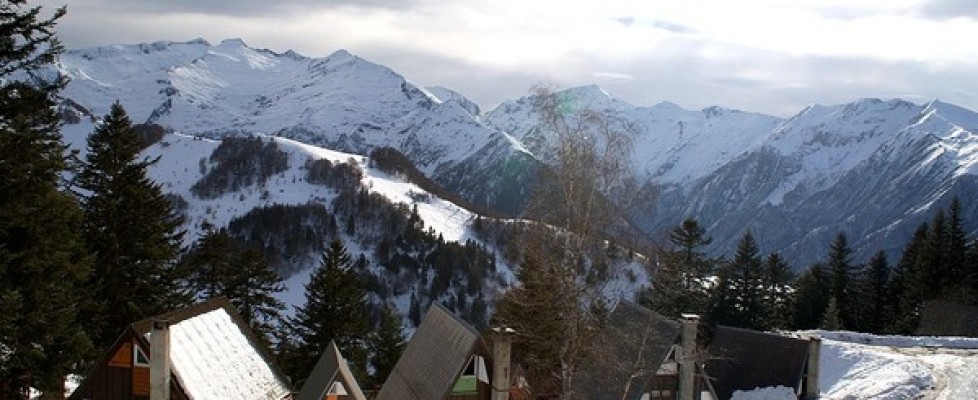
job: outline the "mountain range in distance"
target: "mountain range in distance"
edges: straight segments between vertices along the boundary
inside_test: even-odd
[[[633,151],[627,157],[639,177],[656,189],[657,197],[631,216],[639,228],[663,243],[669,230],[686,217],[696,217],[714,240],[709,250],[713,255],[730,254],[741,234],[750,229],[763,252],[779,252],[798,269],[822,258],[833,235],[845,231],[860,263],[880,249],[895,257],[917,227],[958,196],[971,238],[978,227],[978,138],[978,113],[936,100],[921,105],[901,100],[862,99],[843,105],[812,105],[787,118],[717,107],[689,111],[669,102],[640,107],[612,97],[595,85],[557,91],[569,111],[589,109],[632,126]],[[341,50],[322,58],[252,48],[237,39],[215,44],[198,40],[99,47],[65,52],[52,70],[72,79],[62,93],[62,106],[71,119],[90,122],[107,112],[112,103],[120,100],[136,123],[154,123],[181,134],[216,139],[230,135],[270,135],[360,156],[380,147],[392,147],[402,152],[427,176],[466,201],[517,216],[532,187],[531,173],[541,166],[553,137],[543,125],[530,96],[518,97],[487,110],[448,88],[418,86],[393,70]],[[166,170],[154,175],[166,181]]]

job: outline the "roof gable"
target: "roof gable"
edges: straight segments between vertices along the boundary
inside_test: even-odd
[[[616,398],[638,398],[667,356],[680,334],[680,324],[632,302],[623,300],[618,303],[601,332],[597,335],[593,357],[583,364],[580,372],[574,383],[574,393],[581,398],[595,399]]]
[[[441,306],[436,304],[431,307],[411,339],[378,395],[376,400],[438,400],[446,398],[472,355],[476,350],[480,336],[476,330]]]
[[[759,387],[781,386],[799,389],[807,363],[809,343],[807,340],[789,337],[773,333],[767,333],[723,326],[718,326],[709,351],[710,356],[705,367],[707,374],[715,380],[713,385],[719,398],[723,399],[728,398],[737,390],[752,390]]]
[[[331,341],[327,349],[319,360],[297,396],[295,400],[318,400],[322,399],[333,383],[338,381],[342,383],[349,396],[356,400],[365,400],[366,398],[354,377],[345,358],[341,354],[335,342]]]
[[[147,343],[150,339],[150,327],[153,320],[166,319],[170,321],[170,344],[171,366],[174,375],[189,397],[196,400],[217,399],[280,399],[290,395],[290,389],[277,369],[270,361],[260,343],[226,298],[218,298],[183,309],[171,312],[133,324],[133,328]]]

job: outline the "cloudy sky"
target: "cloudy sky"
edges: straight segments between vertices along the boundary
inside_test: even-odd
[[[455,89],[486,107],[526,94],[532,85],[547,82],[563,87],[597,83],[615,96],[641,106],[669,100],[691,110],[716,105],[787,116],[812,103],[838,104],[864,97],[903,98],[920,103],[936,98],[978,110],[978,7],[970,0],[463,0],[33,0],[47,8],[68,3],[69,13],[59,24],[60,39],[70,48],[164,40],[184,41],[200,37],[215,43],[227,38],[241,38],[251,46],[281,52],[290,49],[309,56],[325,56],[341,48],[392,68],[420,85],[440,85]]]

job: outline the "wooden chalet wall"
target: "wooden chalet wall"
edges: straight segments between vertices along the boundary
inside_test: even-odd
[[[68,399],[73,400],[150,400],[150,370],[148,365],[137,365],[134,350],[139,348],[143,355],[149,355],[149,348],[129,329],[113,346],[105,359],[90,372],[88,378],[74,392]],[[176,383],[176,379],[171,379],[171,400],[188,400]]]

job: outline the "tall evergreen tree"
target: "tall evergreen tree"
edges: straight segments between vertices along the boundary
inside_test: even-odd
[[[866,331],[873,333],[881,333],[886,325],[891,319],[890,297],[889,293],[890,283],[890,268],[885,252],[880,251],[873,256],[870,262],[863,281],[864,288],[862,292],[865,297],[864,306],[860,311],[858,320],[862,321],[861,328]]]
[[[824,313],[820,327],[822,329],[835,331],[845,329],[840,316],[841,312],[837,299],[832,295],[829,300]]]
[[[918,257],[919,271],[922,275],[923,297],[927,300],[941,297],[945,289],[949,283],[950,273],[948,266],[948,244],[949,230],[947,218],[943,209],[938,209],[930,224],[930,228],[925,242]]]
[[[77,179],[83,196],[84,222],[83,230],[87,246],[95,255],[93,290],[97,298],[102,300],[100,314],[106,317],[96,335],[99,346],[109,346],[127,325],[135,321],[189,303],[189,297],[181,288],[184,283],[176,262],[184,232],[180,228],[183,218],[175,213],[160,186],[149,179],[147,169],[156,161],[140,157],[141,144],[124,109],[116,102],[88,140],[86,161]]]
[[[670,233],[670,240],[673,248],[661,252],[657,258],[656,269],[653,275],[650,287],[639,295],[639,303],[664,315],[677,318],[683,313],[704,314],[709,307],[708,279],[714,272],[714,261],[708,258],[701,249],[712,242],[711,238],[705,236],[705,231],[694,218],[687,218]]]
[[[553,279],[554,273],[549,265],[538,262],[533,258],[526,258],[516,273],[519,285],[504,293],[498,302],[491,324],[495,326],[505,326],[514,329],[518,335],[513,344],[513,358],[526,368],[527,379],[543,392],[553,391],[560,387],[561,351],[560,339],[565,327],[561,316],[577,312],[565,307],[580,307],[577,303],[571,304],[563,299],[563,281]]]
[[[222,296],[227,297],[249,325],[267,339],[281,320],[281,313],[286,306],[273,295],[284,290],[283,279],[272,270],[266,257],[260,250],[250,249],[235,239],[224,229],[209,229],[197,242],[182,261],[181,265],[190,275],[189,280],[191,287],[200,298],[207,299]]]
[[[916,330],[919,319],[919,309],[924,299],[923,275],[921,268],[920,258],[928,239],[929,226],[925,223],[917,228],[911,240],[906,246],[894,271],[890,287],[890,303],[894,308],[892,321],[887,329],[890,333],[913,334]]]
[[[60,177],[68,167],[66,148],[59,133],[60,125],[53,100],[61,81],[45,82],[34,78],[31,85],[11,79],[14,73],[32,72],[51,63],[62,49],[53,33],[53,27],[66,11],[60,7],[48,18],[41,18],[41,7],[26,7],[26,0],[9,0],[0,3],[0,398],[26,398],[28,387],[32,386],[51,394],[63,393],[63,376],[85,366],[84,361],[91,349],[91,342],[85,331],[79,328],[86,316],[80,314],[80,306],[89,296],[83,291],[91,263],[80,236],[81,212],[74,198],[63,190]]]
[[[978,299],[969,286],[968,255],[968,242],[961,213],[961,206],[960,201],[956,196],[949,205],[947,223],[948,229],[946,262],[948,275],[944,281],[945,285],[943,292],[943,297],[952,301],[964,303],[970,303]]]
[[[385,308],[382,312],[379,327],[369,335],[369,344],[371,356],[371,361],[374,371],[371,377],[372,387],[380,387],[384,383],[399,359],[406,345],[402,328],[402,320],[392,308]]]
[[[794,302],[792,283],[795,279],[792,270],[785,260],[777,253],[771,253],[764,264],[763,288],[766,293],[767,300],[766,304],[767,308],[765,324],[768,328],[787,329],[790,325]]]
[[[763,263],[755,240],[750,232],[746,232],[738,243],[736,253],[732,261],[723,267],[718,280],[718,287],[715,292],[713,312],[718,314],[712,319],[714,323],[752,329],[767,329],[765,294],[763,290]]]
[[[857,282],[860,272],[860,267],[853,263],[852,256],[853,250],[849,247],[846,235],[840,231],[836,236],[830,246],[827,263],[831,277],[831,296],[835,298],[837,302],[840,320],[844,329],[854,329],[856,324],[857,304],[859,298]]]
[[[810,267],[796,279],[794,286],[796,287],[792,317],[792,328],[797,329],[812,329],[820,327],[831,295],[831,276],[825,264],[817,263]]]
[[[351,362],[351,367],[359,380],[366,381],[366,371],[367,352],[365,340],[370,332],[368,307],[366,301],[366,292],[362,282],[353,268],[352,260],[345,247],[339,239],[334,239],[324,253],[320,265],[313,273],[309,281],[305,286],[305,303],[296,309],[295,315],[291,321],[296,330],[297,342],[297,351],[292,360],[286,367],[288,373],[294,377],[306,377],[327,347],[330,341],[335,341],[340,350]]]

